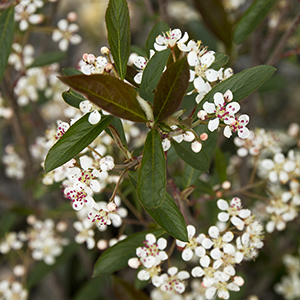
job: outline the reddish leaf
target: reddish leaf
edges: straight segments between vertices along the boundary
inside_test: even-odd
[[[68,85],[73,89],[83,94],[89,100],[104,110],[120,118],[121,118],[136,122],[147,122],[147,119],[136,98],[137,93],[135,91],[133,87],[114,77],[100,74],[96,74],[94,75],[78,75],[63,77],[58,77],[62,82]]]

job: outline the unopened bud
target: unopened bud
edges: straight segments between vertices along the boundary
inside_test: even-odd
[[[110,49],[108,47],[104,46],[105,47],[101,47],[100,51],[102,55],[104,55],[108,56],[110,52]]]
[[[13,272],[16,277],[20,277],[24,275],[25,273],[25,269],[24,265],[17,265],[13,268]]]
[[[107,207],[108,211],[113,212],[117,209],[117,205],[113,202],[111,202],[107,204]]]
[[[299,124],[295,123],[291,123],[288,129],[288,135],[292,137],[294,137],[298,136],[300,131],[300,127]]]
[[[113,65],[111,63],[107,63],[104,69],[105,71],[105,72],[109,73],[113,68]]]
[[[67,15],[67,20],[70,22],[75,22],[77,20],[77,16],[76,12],[69,12]]]
[[[63,221],[61,221],[57,223],[56,227],[57,231],[61,232],[65,232],[67,229],[67,222]]]
[[[108,242],[106,241],[108,240],[102,239],[98,241],[97,244],[97,248],[100,250],[105,250],[108,246]]]
[[[201,141],[206,141],[208,138],[208,134],[206,133],[202,133],[200,136]]]
[[[36,216],[32,215],[29,215],[27,218],[27,222],[29,225],[33,225],[37,220]]]
[[[205,120],[207,115],[207,112],[203,110],[201,110],[197,113],[197,117],[201,120]]]
[[[231,183],[228,181],[224,181],[222,184],[222,188],[225,190],[229,190],[231,186]]]
[[[216,197],[219,198],[221,198],[223,194],[221,191],[217,191],[216,193]]]
[[[233,284],[234,283],[239,286],[243,286],[244,284],[244,279],[240,276],[234,276],[233,280]]]

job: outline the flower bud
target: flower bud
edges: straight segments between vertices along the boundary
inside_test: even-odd
[[[17,265],[13,268],[13,272],[16,277],[20,277],[24,275],[25,273],[25,269],[24,265]]]
[[[100,51],[102,55],[107,55],[105,56],[109,55],[110,51],[110,49],[108,47],[104,46],[105,47],[101,47]]]
[[[69,12],[67,15],[67,20],[70,22],[75,22],[77,20],[77,16],[76,12]]]
[[[232,101],[233,97],[233,95],[231,91],[229,90],[227,90],[224,94],[223,96],[225,101],[225,102],[229,102]]]
[[[108,242],[106,241],[108,240],[102,239],[98,241],[97,244],[97,248],[100,250],[105,250],[108,246]]]
[[[115,203],[113,202],[111,202],[107,204],[107,207],[108,211],[113,212],[117,209],[117,207]]]
[[[229,190],[231,186],[231,183],[228,181],[224,181],[222,184],[222,188],[225,190]]]
[[[197,113],[197,117],[201,120],[205,120],[207,115],[207,112],[203,110],[201,110]]]
[[[192,151],[196,153],[200,152],[200,151],[202,148],[202,144],[198,141],[194,141],[191,145],[191,147]]]
[[[201,141],[206,141],[208,138],[208,134],[206,133],[202,133],[200,136]]]

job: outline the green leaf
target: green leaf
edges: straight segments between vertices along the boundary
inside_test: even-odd
[[[0,49],[1,53],[0,66],[0,81],[1,83],[3,77],[6,66],[11,49],[12,44],[14,35],[14,7],[13,5],[11,6],[1,13],[0,18]]]
[[[179,157],[184,161],[194,168],[198,170],[207,172],[209,169],[210,163],[209,159],[207,155],[203,149],[198,153],[193,152],[191,149],[191,144],[190,142],[186,142],[184,141],[180,143],[178,143],[174,140],[172,140],[171,143]]]
[[[113,118],[112,116],[102,116],[101,121],[97,124],[93,125],[88,122],[89,113],[86,114],[73,124],[66,132],[52,147],[49,151],[46,157],[45,164],[45,171],[48,172],[62,165],[67,162],[80,152],[86,147],[93,142],[94,139],[109,125]]]
[[[191,143],[185,142],[178,143],[173,140],[171,142],[176,152],[181,159],[194,168],[201,171],[208,171],[210,166],[210,161],[214,154],[215,149],[217,145],[217,132],[211,132],[208,130],[207,125],[200,125],[195,128],[194,129],[199,136],[202,133],[208,133],[208,139],[202,143],[202,148],[200,152],[196,153],[191,150]]]
[[[115,65],[121,79],[122,81],[126,75],[127,64],[130,53],[130,43],[131,45],[130,36],[130,23],[128,6],[126,0],[110,0],[108,6],[105,17],[106,24],[108,35],[108,40],[110,47],[111,53],[113,57]]]
[[[99,258],[96,263],[94,267],[94,271],[93,276],[94,277],[101,275],[110,274],[128,266],[128,260],[133,257],[136,257],[136,248],[142,246],[145,239],[146,234],[150,233],[154,234],[157,238],[163,235],[164,231],[161,229],[157,229],[155,230],[150,230],[141,232],[134,234],[119,242],[110,248],[105,251]]]
[[[113,290],[116,297],[116,299],[123,300],[151,300],[148,295],[144,292],[139,290],[136,290],[134,286],[128,282],[120,279],[119,278],[114,276],[113,279]]]
[[[215,59],[215,60],[211,66],[208,68],[212,69],[217,70],[217,71],[228,62],[229,58],[229,56],[225,54],[221,53],[214,53]]]
[[[138,85],[134,80],[135,75],[138,73],[136,69],[135,68],[131,66],[127,66],[127,70],[126,74],[125,79],[134,86],[137,87],[139,87],[139,83]]]
[[[201,174],[202,173],[201,171],[194,168],[188,164],[186,164],[184,165],[183,178],[182,176],[183,184],[183,189],[185,189],[190,186],[194,184],[197,180]]]
[[[188,87],[189,81],[189,66],[186,57],[184,57],[169,66],[162,76],[157,86],[157,89],[154,96],[154,108],[153,110],[155,121],[158,122],[162,121],[175,112],[179,106],[183,98]]]
[[[89,278],[87,282],[82,286],[81,286],[77,289],[75,294],[72,298],[72,300],[99,300],[100,298],[101,296],[101,300],[103,300],[107,298],[102,298],[107,292],[106,288],[109,284],[110,286],[110,280],[109,276],[100,276],[96,278]],[[95,292],[97,289],[97,293]]]
[[[127,143],[124,131],[124,129],[122,121],[118,118],[114,118],[110,124],[111,125],[115,128],[118,133],[123,144],[123,145],[127,147]],[[108,126],[105,130],[113,139],[113,136],[110,131],[109,127]]]
[[[138,197],[143,205],[148,208],[156,208],[160,206],[163,202],[165,198],[166,192],[166,172],[165,157],[160,136],[157,130],[154,128],[149,132],[148,132],[144,147],[143,155],[139,172],[137,188]]]
[[[74,108],[79,108],[81,102],[86,100],[82,95],[70,89],[71,90],[62,93],[62,97],[65,102],[71,106],[76,107]]]
[[[33,63],[27,69],[35,67],[40,67],[52,64],[53,63],[61,61],[62,59],[66,57],[66,53],[60,51],[56,51],[54,52],[48,52],[44,53],[35,59]]]
[[[141,89],[147,92],[152,92],[156,87],[160,79],[166,65],[168,58],[169,57],[171,53],[170,49],[165,49],[167,50],[156,52],[151,58],[147,64],[143,72],[142,81],[140,86],[140,90]]]
[[[63,68],[62,71],[65,76],[67,76],[78,75],[83,74],[80,70],[73,68]]]
[[[135,122],[147,122],[147,119],[136,98],[136,92],[133,87],[114,77],[100,74],[95,74],[93,75],[77,75],[65,77],[58,77],[62,82],[68,85],[73,89],[81,93],[89,100],[101,108],[115,116]]]
[[[197,9],[201,13],[203,21],[211,32],[225,44],[230,49],[232,42],[231,37],[232,25],[228,19],[227,14],[224,10],[221,0],[194,0],[194,4]]]
[[[50,272],[54,270],[59,266],[67,262],[76,251],[78,248],[78,244],[74,243],[71,243],[71,244],[65,247],[64,246],[63,252],[60,256],[56,258],[56,262],[52,265],[47,265],[43,262],[37,262],[29,273],[27,278],[26,287],[28,289],[30,289],[35,285],[46,275]]]
[[[170,28],[165,22],[161,21],[154,25],[149,34],[146,43],[146,53],[147,57],[150,57],[150,49],[154,49],[154,44],[157,36],[162,34],[162,33],[170,30]]]
[[[1,214],[0,223],[0,239],[1,239],[8,233],[19,218],[18,217],[15,213],[11,212],[5,212],[2,216]]]
[[[226,182],[227,174],[227,170],[226,172],[227,166],[227,165],[225,157],[222,151],[218,148],[216,148],[215,157],[215,166],[220,179],[220,181],[222,184],[225,180]]]
[[[197,113],[202,107],[202,104],[206,102],[213,102],[213,97],[215,93],[220,92],[223,94],[228,90],[231,90],[233,94],[233,101],[240,101],[248,96],[253,92],[260,86],[269,78],[273,75],[276,69],[274,67],[267,65],[262,65],[247,69],[241,72],[234,75],[218,84],[207,94],[205,96],[202,100],[198,105],[194,115],[195,117]]]
[[[187,237],[186,224],[184,218],[171,196],[166,192],[166,196],[161,206],[157,208],[152,209],[146,208],[148,207],[143,206],[144,208],[158,225],[162,227],[166,232],[173,236],[173,237],[183,241],[187,241]],[[135,191],[137,187],[137,171],[129,171],[128,174],[129,179]]]
[[[265,18],[268,14],[271,9],[278,0],[256,0],[247,10],[237,24],[234,30],[233,35],[234,41],[239,44],[245,41],[249,36],[259,25]]]
[[[186,224],[183,216],[173,199],[167,192],[166,196],[160,207],[152,209],[145,207],[145,209],[157,224],[161,226],[164,230],[175,238],[179,240],[187,242],[188,240]]]
[[[139,89],[138,91],[141,98],[145,100],[146,101],[151,102],[149,103],[153,104],[154,98],[154,93],[150,92],[147,92],[143,90]]]

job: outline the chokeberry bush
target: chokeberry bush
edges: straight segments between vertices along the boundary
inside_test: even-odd
[[[95,1],[39,0],[3,0],[0,4],[0,124],[1,128],[0,241],[0,299],[80,299],[185,300],[225,299],[300,299],[300,249],[298,212],[300,207],[299,42],[300,5],[297,1],[281,0],[128,1],[124,0]]]

